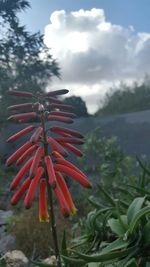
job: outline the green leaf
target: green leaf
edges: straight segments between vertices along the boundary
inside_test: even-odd
[[[101,265],[98,263],[90,263],[89,262],[88,267],[99,267]]]
[[[115,207],[116,205],[115,201],[114,200],[110,195],[110,194],[107,193],[106,190],[103,189],[101,185],[98,184],[98,186],[99,190],[103,193],[105,197],[112,206]]]
[[[141,194],[145,194],[146,196],[146,193],[149,197],[150,193],[149,191],[137,186],[132,186],[134,185],[127,184],[127,186],[134,189]]]
[[[4,258],[0,258],[0,267],[4,267],[7,266],[6,260]]]
[[[125,233],[127,229],[123,226],[123,224],[121,224],[119,219],[116,219],[112,218],[108,220],[108,224],[110,227],[112,231],[112,232],[116,233],[119,237],[122,237]],[[126,218],[128,218],[124,215],[123,215],[121,216],[120,217],[120,218],[123,222],[125,226],[126,225],[127,226],[126,222]]]
[[[78,258],[75,258],[67,256],[61,255],[61,256],[64,260],[64,261],[69,263],[72,264],[76,264],[76,266],[84,266],[86,263],[87,262],[83,260]]]
[[[111,243],[106,247],[102,250],[102,253],[107,253],[112,251],[121,249],[125,248],[130,244],[128,242],[123,240],[123,239],[120,238],[116,240]]]
[[[133,252],[136,251],[137,246],[134,246],[123,250],[117,251],[113,251],[109,253],[102,253],[98,254],[90,255],[83,254],[76,251],[73,252],[76,253],[80,258],[81,259],[82,259],[87,262],[106,262],[112,260],[117,260],[122,258],[126,256],[131,253],[135,253]]]
[[[122,267],[137,267],[137,266],[136,262],[134,258],[130,259],[124,266],[122,264]],[[120,265],[120,267],[121,267],[121,266]]]
[[[66,257],[68,255],[67,251],[67,247],[66,236],[66,231],[64,230],[62,239],[61,248],[61,254],[65,255]]]
[[[136,197],[130,205],[127,212],[127,219],[129,224],[132,222],[139,211],[139,209],[140,211],[142,207],[145,200],[145,197],[138,197],[137,199]]]
[[[39,267],[56,267],[56,265],[48,264],[36,261],[31,261],[32,264]]]
[[[138,224],[138,223],[141,219],[143,217],[147,214],[150,213],[150,207],[145,207],[139,211],[134,218],[134,221],[133,219],[131,223],[130,223],[128,232],[131,234],[134,232]]]
[[[150,244],[150,222],[148,222],[144,227],[142,231],[143,241],[143,245],[147,245]]]
[[[147,175],[150,176],[150,172],[140,159],[137,157],[136,157],[138,162],[140,166]]]

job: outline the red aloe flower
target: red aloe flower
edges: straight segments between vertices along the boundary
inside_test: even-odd
[[[75,214],[77,210],[73,202],[71,195],[64,179],[60,172],[56,172],[57,181],[61,190],[63,193],[65,199],[69,207],[70,211],[70,212],[73,216]]]
[[[24,208],[30,208],[33,202],[37,190],[39,187],[39,217],[40,221],[48,222],[49,217],[47,203],[47,194],[51,205],[54,205],[49,194],[52,194],[52,190],[53,190],[60,206],[61,211],[64,216],[68,216],[76,213],[76,209],[63,175],[66,175],[71,177],[84,187],[90,188],[91,184],[85,174],[81,171],[73,164],[67,160],[65,158],[69,155],[68,152],[72,152],[77,156],[82,156],[82,152],[76,146],[84,143],[82,134],[75,130],[74,130],[59,126],[46,127],[46,121],[57,121],[61,123],[72,123],[76,115],[69,110],[73,108],[72,106],[64,104],[62,100],[56,98],[69,92],[65,89],[53,91],[44,94],[38,93],[33,97],[33,93],[22,91],[12,90],[8,92],[12,96],[33,98],[28,102],[22,104],[18,104],[8,107],[9,112],[21,110],[21,111],[26,113],[16,114],[11,116],[7,119],[13,122],[30,122],[31,119],[40,119],[40,123],[37,127],[32,124],[8,138],[7,142],[13,142],[29,134],[31,135],[28,141],[20,147],[6,161],[7,166],[14,164],[19,165],[24,164],[18,172],[11,183],[10,188],[12,189],[16,189],[11,199],[11,204],[16,205],[20,199],[24,197]],[[31,112],[25,112],[27,108]],[[35,99],[36,103],[33,103],[33,99]],[[50,209],[51,215],[52,217],[52,209]],[[31,134],[34,129],[34,132]]]
[[[28,209],[29,208],[31,207],[35,194],[37,185],[39,184],[40,179],[42,176],[44,172],[44,169],[41,167],[40,166],[37,170],[35,177],[32,180],[30,184],[29,189],[27,192],[26,196],[24,200],[24,207]]]
[[[32,126],[29,126],[18,132],[7,139],[7,142],[12,142],[16,141],[16,140],[30,132],[34,129],[35,129],[35,126],[31,125]]]
[[[55,173],[52,161],[50,157],[51,156],[45,156],[45,163],[46,167],[49,180],[49,183],[53,189],[54,188],[56,187],[56,181],[57,183]]]
[[[49,217],[47,205],[46,190],[46,179],[41,178],[43,179],[40,180],[39,191],[39,218],[40,222],[47,222],[49,221]]]
[[[23,145],[15,152],[7,159],[6,163],[8,166],[12,164],[18,160],[18,159],[22,154],[23,153],[29,148],[33,145],[32,144],[31,141],[28,141]]]
[[[57,184],[57,185],[55,189],[54,190],[56,196],[60,206],[61,211],[64,217],[67,217],[71,214],[68,203],[67,202],[61,189],[58,183]]]
[[[19,201],[25,192],[26,192],[30,185],[31,181],[30,177],[29,179],[28,177],[18,189],[15,193],[11,199],[11,203],[12,205],[16,205]]]
[[[33,145],[22,154],[18,160],[17,159],[16,165],[18,165],[22,164],[22,162],[32,154],[38,147],[38,145],[36,144],[34,145]]]

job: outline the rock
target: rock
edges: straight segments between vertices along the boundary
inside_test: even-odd
[[[6,229],[7,221],[12,215],[13,214],[12,211],[6,211],[0,210],[0,254],[2,254],[7,253],[5,252],[14,248],[15,240],[15,238],[11,235],[7,233]]]
[[[12,250],[14,251],[10,251],[6,253],[3,257],[5,259],[6,263],[6,267],[27,267],[28,265],[28,260],[27,258],[22,251],[16,250]]]
[[[47,258],[42,261],[43,262],[41,263],[50,264],[56,265],[56,258],[53,254],[53,256]]]

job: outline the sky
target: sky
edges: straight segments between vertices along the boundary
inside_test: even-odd
[[[141,81],[150,71],[150,22],[149,18],[150,10],[150,0],[77,0],[73,1],[65,0],[30,0],[31,9],[26,10],[26,12],[20,15],[21,23],[25,25],[28,30],[32,32],[39,31],[44,34],[44,43],[50,49],[50,53],[57,59],[61,68],[61,80],[54,79],[49,86],[51,88],[68,88],[70,91],[70,95],[79,95],[85,100],[90,113],[94,113],[102,103],[105,95],[111,87],[118,86],[120,82],[131,83],[136,80]]]

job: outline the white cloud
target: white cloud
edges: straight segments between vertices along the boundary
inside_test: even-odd
[[[136,33],[133,27],[125,28],[119,25],[115,25],[107,21],[105,17],[104,10],[94,8],[90,10],[81,10],[74,12],[67,13],[63,10],[53,12],[50,17],[50,23],[45,27],[44,42],[52,50],[50,50],[54,57],[58,58],[58,60],[62,69],[62,82],[54,82],[54,86],[71,88],[71,94],[81,95],[87,104],[90,112],[96,111],[100,99],[112,84],[118,83],[118,81],[129,81],[137,79],[142,79],[147,72],[148,74],[150,67],[150,33]]]

